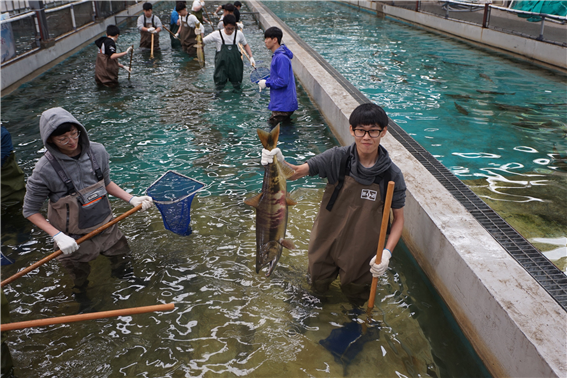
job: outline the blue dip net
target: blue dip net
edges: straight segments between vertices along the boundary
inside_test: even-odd
[[[258,84],[259,81],[268,79],[270,76],[270,69],[266,67],[258,67],[258,68],[252,71],[250,75],[250,79],[252,83]]]
[[[191,234],[192,230],[190,226],[190,207],[195,194],[205,186],[203,183],[173,171],[168,171],[148,188],[146,192],[153,200],[156,206],[161,213],[165,228],[179,235],[186,236]]]

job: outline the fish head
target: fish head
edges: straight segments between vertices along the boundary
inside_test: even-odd
[[[269,277],[273,271],[282,253],[282,245],[276,241],[270,241],[267,243],[263,244],[257,254],[256,269],[257,274],[263,267],[267,265],[266,277]]]

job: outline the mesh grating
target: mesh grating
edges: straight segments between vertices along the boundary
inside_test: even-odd
[[[391,119],[388,128],[389,133],[399,142],[474,216],[474,217],[515,260],[567,311],[567,276],[503,219],[448,169],[418,143]],[[320,55],[306,43],[271,11],[267,7],[263,7],[265,12],[271,15],[274,19],[279,21],[285,32],[291,37],[340,83],[347,92],[360,103],[366,103],[371,102],[368,98],[349,82]]]

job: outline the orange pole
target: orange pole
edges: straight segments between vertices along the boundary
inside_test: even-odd
[[[391,180],[388,184],[383,214],[380,233],[375,262],[376,264],[380,264],[385,243],[387,229],[388,223],[395,183]],[[373,277],[369,299],[368,303],[368,307],[367,311],[370,312],[374,306],[374,304],[378,280],[378,277]]]
[[[141,204],[123,214],[100,227],[77,240],[77,244],[81,244],[83,242],[97,235],[106,229],[117,223],[132,214],[138,211],[142,208]],[[13,275],[0,283],[0,287],[4,287],[5,285],[10,283],[20,277],[26,274],[47,262],[51,260],[60,255],[63,251],[59,250],[55,252],[37,262]]]
[[[173,310],[175,306],[173,303],[168,304],[156,305],[115,310],[74,315],[51,318],[3,324],[0,327],[1,332],[26,328],[46,326],[56,324],[68,323],[89,320],[121,316],[126,316],[150,312],[161,311],[166,311]]]

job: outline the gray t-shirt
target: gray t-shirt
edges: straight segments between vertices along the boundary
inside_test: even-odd
[[[334,147],[308,160],[309,174],[311,176],[319,175],[320,177],[328,179],[329,184],[334,184],[339,178],[341,162],[345,156],[350,155],[350,172],[346,173],[362,185],[371,185],[377,177],[390,168],[391,180],[395,182],[395,186],[392,204],[392,209],[399,209],[405,206],[406,187],[402,172],[390,159],[387,151],[383,146],[379,146],[379,156],[374,166],[367,168],[360,164],[356,148],[356,144],[344,147]],[[387,183],[383,179],[379,185],[383,198],[387,187]]]

